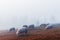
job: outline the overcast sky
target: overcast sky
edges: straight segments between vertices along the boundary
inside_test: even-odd
[[[24,24],[37,24],[37,20],[38,21],[40,22],[40,24],[43,23],[56,23],[60,22],[60,17],[59,19],[60,15],[60,0],[0,0],[0,29],[5,29],[13,27],[17,27]]]

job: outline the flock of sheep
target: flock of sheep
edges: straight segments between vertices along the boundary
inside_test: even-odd
[[[19,38],[21,35],[21,34],[25,34],[26,35],[28,31],[29,28],[33,28],[32,29],[36,27],[33,25],[28,25],[30,26],[24,25],[23,26],[20,30],[19,27],[17,30],[14,28],[12,28],[8,31],[15,31],[16,30],[16,34]],[[53,27],[52,25],[48,24],[41,24],[40,27],[44,27],[45,29],[49,29]]]

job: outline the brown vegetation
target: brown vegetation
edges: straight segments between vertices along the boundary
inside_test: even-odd
[[[42,30],[31,30],[29,31],[27,36],[22,36],[18,38],[15,33],[16,32],[0,32],[0,40],[19,40],[17,39],[24,40],[60,40],[60,28],[56,28],[54,29],[48,29],[44,30],[46,29]]]

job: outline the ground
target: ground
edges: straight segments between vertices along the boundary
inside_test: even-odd
[[[17,39],[22,40],[60,40],[60,28],[57,28],[53,29],[49,29],[45,30],[47,29],[41,30],[33,30],[29,31],[27,36],[22,36],[18,38],[16,34],[15,33],[17,32],[12,32],[4,31],[0,31],[0,40],[19,40]]]

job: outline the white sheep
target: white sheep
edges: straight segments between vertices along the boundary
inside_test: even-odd
[[[25,33],[26,35],[27,31],[27,28],[25,27],[21,27],[23,28],[18,28],[16,32],[16,34],[18,37],[24,34],[22,33]]]

